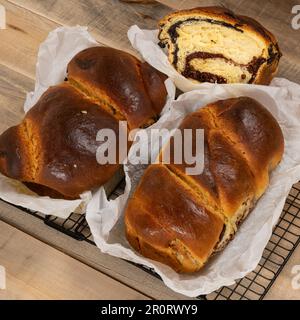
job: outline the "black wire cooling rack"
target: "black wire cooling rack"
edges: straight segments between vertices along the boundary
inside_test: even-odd
[[[292,188],[287,199],[282,213],[270,240],[263,253],[261,260],[255,270],[243,278],[237,281],[236,284],[229,287],[224,287],[206,296],[199,296],[198,299],[213,300],[259,300],[263,299],[284,267],[300,241],[300,183],[296,183]],[[60,231],[73,238],[80,241],[86,241],[92,245],[94,245],[90,231],[84,216],[73,213],[68,219],[63,219],[51,216],[44,216],[43,214],[18,207],[19,209],[36,217],[44,220],[45,224]],[[109,198],[114,199],[122,193],[124,185],[122,181]],[[150,269],[143,266],[137,265],[138,267],[143,269],[154,276],[160,277]]]

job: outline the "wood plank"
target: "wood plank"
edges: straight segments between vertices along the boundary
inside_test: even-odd
[[[34,81],[31,79],[25,76],[13,71],[7,67],[0,64],[0,117],[2,120],[0,123],[0,132],[2,132],[9,127],[16,124],[20,122],[24,115],[23,106],[26,95],[26,91],[27,92],[33,89],[34,85]]]
[[[20,231],[0,221],[0,258],[1,264],[6,268],[7,280],[7,289],[0,291],[0,299],[125,299],[149,299],[148,297],[136,291],[72,258]]]
[[[104,273],[138,290],[142,289],[145,294],[156,299],[185,299],[185,297],[172,291],[165,286],[163,282],[139,268],[125,261],[101,253],[99,249],[89,243],[77,241],[47,226],[41,221],[15,208],[10,205],[0,201],[0,219],[47,243]],[[25,96],[25,92],[30,90],[33,85],[33,80],[25,76],[11,70],[7,67],[0,64],[0,118],[5,120],[0,122],[0,133],[6,128],[19,122],[23,116],[23,104]]]
[[[278,299],[283,300],[300,300],[300,288],[293,288],[292,284],[293,278],[297,275],[292,273],[293,266],[300,265],[300,247],[298,247],[293,255],[292,255],[287,264],[284,268],[266,296],[265,299],[268,300],[274,300]],[[299,284],[299,280],[297,281]],[[298,278],[299,279],[299,275]]]
[[[46,1],[28,0],[25,2],[21,0],[11,0],[11,2],[60,24],[67,25],[75,25],[79,24],[88,26],[91,33],[98,41],[106,45],[134,52],[127,38],[127,31],[130,26],[136,24],[143,28],[150,29],[157,28],[157,20],[170,11],[170,8],[155,1],[150,1],[147,3],[143,1],[134,3],[135,2],[112,0],[72,0],[64,1],[50,0]]]
[[[38,239],[78,260],[127,285],[134,289],[141,291],[148,296],[158,300],[175,299],[183,300],[188,298],[174,292],[165,286],[162,281],[141,269],[123,260],[101,253],[97,247],[84,241],[78,241],[44,224],[43,221],[33,217],[10,205],[0,201],[0,220],[12,225]]]
[[[61,22],[55,22],[47,18],[51,17],[48,11],[49,1],[38,2],[39,5],[47,5],[44,14],[45,17],[23,8],[24,1],[21,1],[16,5],[6,0],[0,0],[0,3],[6,8],[7,22],[7,29],[1,31],[1,40],[0,63],[31,78],[35,79],[35,73],[38,49],[41,42],[45,40],[51,30],[61,26],[62,20],[66,18],[63,10],[67,10],[67,17],[69,17],[65,24],[73,25],[77,25],[79,20],[81,25],[89,25],[89,31],[100,43],[124,49],[138,56],[138,53],[132,49],[127,39],[127,31],[130,25],[143,21],[142,26],[155,28],[156,20],[148,18],[143,19],[140,15],[143,8],[135,4],[123,4],[128,10],[115,12],[116,17],[114,23],[111,21],[105,22],[101,17],[95,18],[95,14],[97,10],[86,10],[83,4],[76,5],[66,1],[59,2],[59,6],[54,3],[53,5],[60,15],[57,19]],[[102,1],[99,5],[98,11],[104,16],[109,11],[115,8],[109,7],[108,2]],[[144,5],[147,9],[145,15],[150,14],[151,8],[155,8],[153,16],[158,16],[161,6],[151,4],[151,7]],[[168,9],[165,7],[163,13],[166,13]],[[127,18],[131,13],[134,17]],[[79,13],[74,9],[78,7]],[[120,23],[115,24],[119,19]]]
[[[7,205],[8,209],[1,205],[0,217],[18,226],[22,226],[37,237],[48,242],[71,255],[124,282],[137,288],[143,288],[144,292],[156,298],[171,298],[176,296],[159,281],[141,270],[121,260],[101,254],[96,248],[90,249],[90,245],[86,243],[80,243],[45,226],[40,222]],[[28,35],[35,32],[36,26],[42,27],[43,36],[46,37],[49,31],[58,26],[59,22],[49,21],[44,17],[31,13],[6,1],[0,0],[0,3],[4,3],[11,8],[10,20],[15,22],[8,29],[12,33],[6,38],[6,42],[12,42],[16,45],[9,44],[10,49],[4,52],[3,45],[1,41],[0,58],[1,62],[31,78],[34,78],[36,53],[40,42],[33,39]],[[14,73],[1,65],[0,72],[0,103],[1,107],[0,112],[1,119],[6,119],[1,121],[1,130],[19,121],[22,114],[22,106],[24,101],[25,93],[33,88],[33,81],[26,77]],[[260,13],[261,2],[256,1],[255,5],[243,2],[226,1],[232,9],[240,3],[245,4],[239,11],[250,15],[247,10],[251,10],[253,16],[259,16],[259,20],[264,21],[266,13],[269,9],[269,20],[281,18],[280,12],[273,16],[272,9],[267,5],[260,16],[255,14],[255,7]],[[281,37],[285,37],[288,43],[290,38],[299,39],[299,33],[289,33],[289,23],[290,19],[285,10],[286,22],[278,21],[278,28],[281,29],[281,24],[284,22],[287,33],[282,32]],[[293,57],[282,60],[281,69],[286,67],[286,72],[290,75],[297,66],[298,60]],[[92,34],[99,40],[105,32],[99,32],[96,27]],[[173,7],[177,7],[179,3],[187,3],[187,1],[163,1],[164,3],[173,2]],[[299,248],[293,256],[294,261],[299,260],[300,253]],[[282,290],[273,296],[280,298],[285,295]],[[298,52],[299,47],[297,43],[290,51]],[[286,57],[290,43],[283,48]],[[128,46],[121,41],[120,46],[127,50]],[[294,82],[299,78],[296,70]],[[281,288],[288,288],[288,281]],[[8,110],[2,112],[2,105]],[[201,1],[189,1],[197,4]],[[126,37],[126,31],[120,31]],[[21,14],[16,20],[16,13]],[[283,4],[278,1],[275,6]],[[20,31],[14,27],[19,28],[25,32]],[[111,40],[113,44],[117,40]],[[107,44],[111,43],[109,38]],[[206,4],[214,1],[207,1]],[[75,23],[75,19],[70,19]],[[31,20],[36,21],[31,24]]]
[[[222,5],[234,11],[239,14],[248,15],[256,19],[272,32],[275,34],[278,39],[280,47],[283,53],[283,56],[280,63],[278,76],[287,78],[292,81],[300,83],[300,31],[292,29],[291,24],[292,15],[291,12],[292,7],[297,4],[297,1],[291,0],[286,1],[276,0],[268,0],[264,1],[256,0],[249,1],[243,0],[235,1],[237,0],[211,0],[207,1],[197,0],[183,0],[179,1],[169,0],[159,0],[159,2],[172,8],[178,10],[191,8],[199,6]]]
[[[19,31],[17,34],[14,28],[10,27],[4,31],[9,33],[4,44],[14,41],[17,37],[19,43],[25,43],[26,51],[20,46],[6,48],[3,46],[0,51],[0,62],[7,66],[0,65],[0,117],[5,120],[0,122],[0,130],[1,132],[12,125],[16,124],[23,118],[23,105],[26,92],[31,91],[34,86],[34,80],[36,54],[40,42],[47,36],[48,32],[58,25],[53,24],[48,25],[47,19],[31,13],[6,1],[0,0],[0,3],[4,4],[8,12],[8,22],[13,21],[15,27],[26,32]],[[8,205],[4,205],[10,209],[4,210],[1,204],[2,210],[0,214],[3,219],[18,227],[23,226],[24,230],[35,235],[36,237],[57,247],[63,251],[98,269],[103,271],[111,276],[137,288],[141,288],[150,295],[157,299],[170,299],[174,298],[183,299],[184,297],[178,294],[174,293],[169,289],[165,287],[161,281],[146,273],[142,270],[122,260],[101,254],[97,248],[85,243],[80,243],[80,245],[74,240],[51,229],[31,216],[26,216],[25,223],[22,218],[25,214]],[[28,34],[33,32],[38,24],[40,27],[41,35],[38,41],[28,38]],[[18,72],[14,72],[6,66],[13,67]]]
[[[59,24],[31,13],[8,2],[3,0],[0,0],[0,2],[6,9],[7,28],[0,31],[1,37],[0,63],[5,65],[16,71],[25,75],[31,78],[35,78],[35,68],[37,59],[37,55],[40,43],[44,41],[50,31],[58,27]]]
[[[155,28],[157,19],[170,11],[169,7],[153,3],[147,4],[132,4],[124,3],[119,6],[113,1],[79,1],[75,3],[71,1],[43,1],[29,0],[25,2],[18,0],[10,0],[20,7],[13,6],[6,1],[0,0],[7,8],[8,14],[8,29],[0,32],[5,36],[5,47],[0,52],[0,62],[6,64],[22,73],[34,77],[36,56],[40,42],[44,40],[49,31],[62,24],[74,25],[78,23],[89,26],[89,30],[96,39],[104,44],[124,49],[136,54],[130,46],[126,34],[129,27],[135,23],[144,28]],[[300,55],[299,32],[290,27],[292,1],[279,2],[269,1],[261,2],[257,0],[251,2],[227,0],[220,3],[238,12],[255,17],[274,33],[278,38],[284,55],[281,61],[278,75],[300,83]],[[160,1],[176,9],[195,6],[204,4],[200,1],[173,1],[164,0]],[[206,5],[219,5],[220,1],[207,1]],[[22,6],[34,12],[39,13],[31,15]],[[18,36],[18,45],[14,40]],[[143,19],[143,14],[150,17]],[[46,18],[42,18],[39,14],[43,14]],[[111,11],[114,14],[106,14]],[[47,19],[51,18],[54,22]]]
[[[206,6],[223,5],[224,1],[224,0],[217,1],[211,0],[201,1],[203,0],[158,0],[156,1],[171,8],[174,10],[188,9],[197,7]]]

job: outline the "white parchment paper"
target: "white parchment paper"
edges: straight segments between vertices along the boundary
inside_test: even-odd
[[[77,26],[75,27],[61,27],[50,32],[46,40],[40,46],[37,59],[35,90],[27,94],[24,106],[24,111],[27,112],[37,102],[40,97],[50,86],[60,84],[66,76],[67,63],[79,52],[87,48],[100,45],[87,31],[87,27]],[[32,210],[41,212],[48,215],[53,215],[66,218],[73,212],[81,213],[85,212],[86,205],[91,198],[92,194],[89,190],[81,195],[81,199],[75,200],[65,200],[39,196],[32,192],[21,183],[7,178],[0,174],[0,198],[6,201]],[[166,85],[170,99],[174,99],[175,93],[175,88],[173,82],[167,79]],[[162,112],[167,111],[167,105]],[[104,188],[100,189],[104,192]]]
[[[37,102],[40,97],[50,86],[58,84],[63,81],[66,75],[66,67],[71,58],[80,51],[86,48],[98,45],[97,43],[89,34],[86,27],[60,27],[49,33],[48,37],[40,46],[38,54],[36,69],[36,79],[34,91],[27,94],[26,100],[24,106],[25,113]],[[0,198],[6,201],[32,210],[41,212],[48,215],[53,215],[66,218],[70,215],[70,213],[75,211],[79,213],[83,212],[87,203],[91,197],[91,192],[86,192],[81,195],[81,199],[75,200],[54,199],[49,197],[41,197],[32,192],[21,183],[7,178],[0,174]]]
[[[269,187],[249,216],[240,227],[235,237],[223,251],[212,258],[204,269],[194,275],[183,275],[175,272],[167,266],[143,257],[131,249],[124,235],[124,228],[123,215],[127,200],[143,172],[143,166],[125,166],[127,184],[124,194],[113,201],[107,201],[101,192],[96,193],[87,207],[87,219],[97,246],[104,252],[153,268],[162,278],[166,285],[175,291],[191,297],[203,294],[207,294],[225,285],[228,286],[234,284],[235,280],[243,277],[248,273],[255,269],[262,255],[263,250],[272,234],[272,230],[280,215],[286,198],[292,185],[300,179],[300,86],[287,80],[278,78],[273,81],[271,86],[245,85],[231,85],[203,84],[200,90],[195,90],[181,95],[177,101],[172,102],[169,112],[156,123],[156,127],[163,127],[172,128],[177,127],[184,117],[189,113],[211,102],[221,99],[242,96],[248,96],[254,98],[268,108],[278,121],[282,129],[285,140],[285,151],[283,159],[279,166],[272,172]]]
[[[162,48],[158,46],[158,30],[141,30],[138,26],[134,25],[128,31],[128,37],[132,45],[141,55],[146,61],[154,67],[167,75],[175,84],[182,92],[188,92],[193,90],[202,89],[202,84],[194,80],[188,79],[179,74],[175,69],[170,63],[167,56],[167,50]]]

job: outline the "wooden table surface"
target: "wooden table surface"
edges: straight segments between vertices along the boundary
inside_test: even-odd
[[[90,32],[101,44],[123,49],[137,55],[131,47],[126,35],[128,28],[133,24],[150,29],[156,28],[157,20],[172,10],[200,6],[221,4],[242,14],[249,15],[259,20],[277,36],[284,55],[280,63],[279,75],[300,83],[300,30],[293,30],[291,26],[292,13],[290,9],[300,1],[226,0],[222,1],[172,0],[154,1],[140,0],[126,0],[122,1],[112,0],[0,0],[6,11],[7,28],[0,31],[0,132],[12,125],[17,124],[23,116],[23,105],[26,93],[34,88],[35,68],[39,45],[47,36],[50,31],[62,25],[87,25]],[[181,295],[173,292],[160,281],[142,270],[122,260],[102,254],[97,248],[87,243],[77,241],[43,224],[43,222],[1,201],[0,209],[0,264],[6,267],[7,290],[0,290],[0,299],[65,299],[186,299]],[[267,295],[266,299],[300,299],[300,290],[293,290],[291,285],[292,275],[291,270],[293,266],[300,263],[300,248],[298,248]]]

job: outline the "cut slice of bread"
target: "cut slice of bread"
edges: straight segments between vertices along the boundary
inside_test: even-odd
[[[175,12],[168,15],[160,20],[159,43],[161,47],[167,47],[169,60],[176,70],[184,76],[198,82],[239,83],[269,84],[276,72],[281,54],[276,38],[260,24],[255,20],[245,16],[236,15],[231,11],[222,7],[205,7]]]

